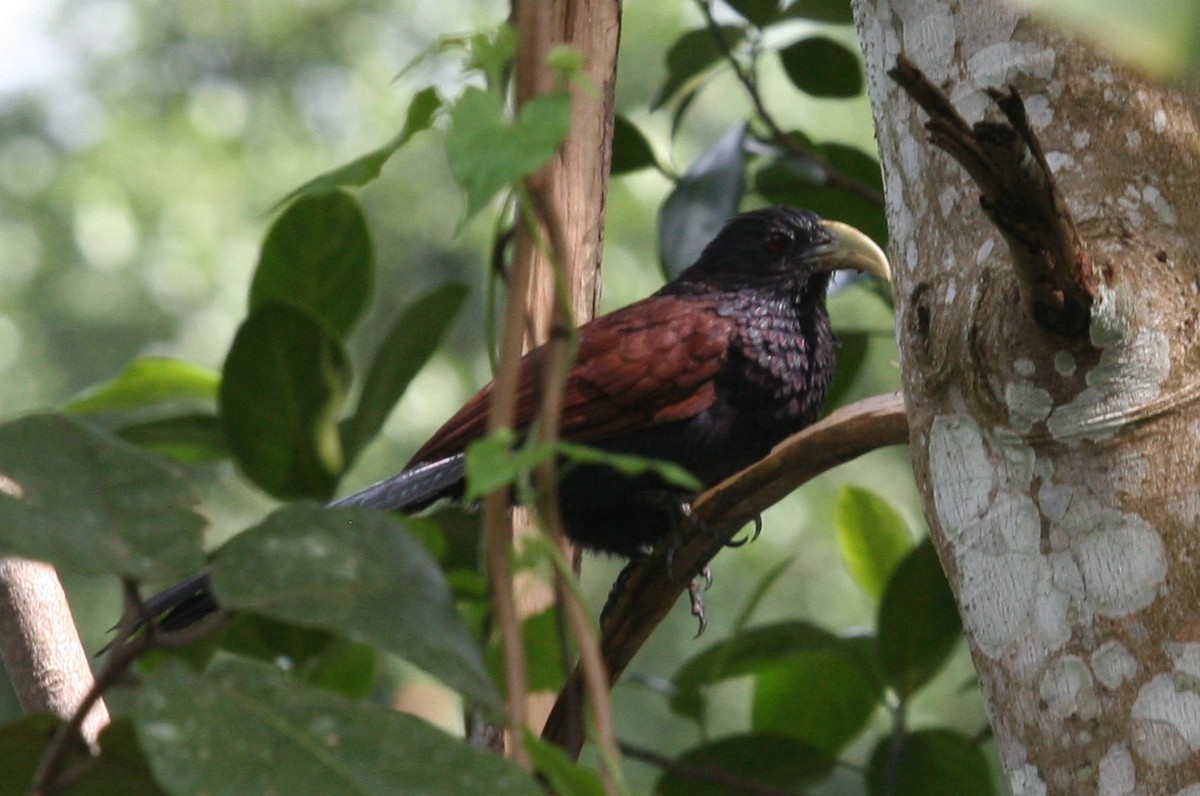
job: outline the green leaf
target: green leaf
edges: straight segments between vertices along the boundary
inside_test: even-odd
[[[521,626],[521,635],[525,650],[527,684],[530,691],[559,691],[566,678],[563,666],[563,657],[557,612],[557,608],[551,607],[524,620]],[[488,648],[487,661],[489,670],[496,681],[502,682],[504,674],[504,658],[500,638],[495,638]]]
[[[314,497],[324,500],[330,496],[344,467],[335,418],[344,400],[350,378],[347,360],[338,341],[329,334],[324,325],[300,310],[287,305],[269,304],[256,309],[240,326],[225,363],[219,399],[221,421],[229,445],[245,473],[264,490],[279,498]]]
[[[796,155],[787,155],[771,161],[755,173],[755,190],[771,203],[806,207],[826,218],[835,219],[859,228],[882,245],[886,245],[888,238],[887,222],[882,205],[850,191],[825,184],[825,170],[808,158]],[[882,195],[882,179],[878,161],[855,148],[839,144],[826,144],[812,147],[813,151],[834,169]]]
[[[80,414],[132,410],[170,401],[190,399],[210,400],[215,399],[220,379],[220,375],[209,369],[176,359],[161,357],[143,357],[128,363],[119,375],[110,380],[89,388],[63,405],[63,411]]]
[[[778,20],[780,11],[779,6],[779,0],[727,0],[729,6],[749,22],[759,28],[763,28]]]
[[[856,96],[861,92],[864,84],[862,69],[857,56],[841,43],[823,36],[815,36],[803,39],[780,50],[779,55],[785,71],[792,83],[800,90],[817,97],[843,98]]]
[[[684,468],[673,462],[634,455],[616,453],[584,445],[559,441],[555,448],[563,455],[569,465],[605,465],[627,476],[633,477],[652,472],[668,484],[690,491],[697,492],[703,489],[703,484]]]
[[[802,19],[839,24],[853,24],[854,20],[850,0],[795,0],[785,11],[782,16],[785,19]]]
[[[889,581],[879,609],[878,632],[879,664],[886,680],[903,697],[910,696],[931,679],[944,664],[955,647],[962,634],[961,622],[954,599],[932,543],[927,538],[898,565]]]
[[[219,418],[213,413],[193,413],[120,426],[116,431],[120,438],[137,447],[187,463],[209,462],[228,458],[230,454]]]
[[[429,360],[461,308],[468,292],[465,286],[455,283],[447,283],[417,299],[395,322],[377,352],[367,373],[357,407],[353,415],[342,422],[340,429],[344,454],[348,462],[352,462],[366,445],[377,434],[413,379]]]
[[[850,332],[838,331],[838,339],[837,360],[835,377],[826,399],[825,406],[827,412],[842,405],[867,356],[871,335],[864,332]]]
[[[798,789],[815,784],[828,776],[837,760],[829,753],[791,737],[758,733],[745,733],[704,743],[685,752],[678,758],[678,766],[667,769],[657,782],[654,792],[662,796],[743,796],[758,789],[772,791]],[[692,771],[719,772],[719,777],[696,776]]]
[[[400,132],[386,144],[341,166],[310,180],[291,192],[276,204],[273,211],[303,196],[326,193],[340,187],[365,185],[378,177],[387,161],[417,133],[429,128],[436,112],[441,106],[441,102],[434,88],[430,87],[418,92],[413,98],[409,106],[405,122]]]
[[[551,444],[525,444],[517,447],[517,434],[509,429],[503,429],[476,440],[467,447],[465,459],[467,478],[464,500],[468,502],[475,500],[495,490],[513,483],[554,455],[556,448]]]
[[[48,561],[64,572],[88,575],[117,575],[140,580],[166,580],[187,576],[204,564],[201,539],[204,520],[192,510],[198,499],[194,490],[180,473],[153,456],[105,433],[59,415],[35,415],[0,425],[0,548],[3,554]]]
[[[657,160],[649,143],[640,130],[623,115],[617,113],[614,117],[614,126],[610,172],[612,177],[650,167],[658,167]]]
[[[963,735],[949,730],[933,729],[904,735],[897,750],[892,738],[885,738],[876,745],[867,768],[867,791],[870,796],[926,796],[940,793],[988,796],[997,792],[987,760],[979,746]]]
[[[704,248],[738,210],[745,188],[746,158],[744,144],[747,128],[746,123],[741,123],[727,132],[721,139],[699,156],[662,205],[658,222],[659,255],[666,274],[672,278],[694,263]]]
[[[752,705],[752,726],[756,731],[795,737],[835,756],[863,730],[881,698],[881,690],[874,672],[861,652],[861,639],[841,639],[835,644],[799,653],[757,674]]]
[[[72,772],[77,765],[84,774],[78,781],[58,791],[73,796],[163,796],[167,793],[155,780],[136,738],[132,720],[128,717],[116,717],[101,733],[98,740],[103,753],[98,757],[90,757],[81,744],[69,752],[65,762],[65,771]],[[0,796],[27,796],[37,766],[60,722],[57,718],[43,713],[25,717],[0,729]]]
[[[699,692],[700,688],[724,680],[766,670],[799,652],[826,649],[841,644],[836,635],[804,621],[788,621],[750,628],[725,641],[712,645],[686,662],[672,678],[676,689],[670,705],[673,711],[697,719],[702,716],[704,707]]]
[[[507,118],[501,96],[478,88],[467,88],[451,110],[451,127],[445,144],[451,173],[466,195],[467,203],[465,219],[469,219],[502,189],[534,173],[558,151],[570,127],[571,97],[564,89],[538,95],[524,104],[515,123]]]
[[[166,661],[143,685],[135,715],[138,734],[158,780],[170,783],[174,796],[208,796],[212,794],[288,794],[292,796],[339,794],[420,794],[424,796],[539,796],[542,792],[533,779],[499,756],[473,748],[414,717],[370,704],[362,704],[285,680],[274,667],[230,657],[217,662],[201,676],[176,661]]]
[[[667,76],[651,103],[651,110],[656,110],[664,105],[683,89],[691,87],[711,65],[721,57],[721,52],[710,30],[706,27],[685,32],[672,45],[666,55]],[[739,25],[721,25],[719,30],[730,51],[738,46],[745,35],[744,29]]]
[[[550,787],[550,792],[558,796],[603,796],[606,792],[602,782],[597,772],[571,760],[559,746],[542,740],[534,735],[526,733],[526,744],[531,759],[539,775],[545,777]]]
[[[912,535],[905,520],[881,497],[864,489],[848,486],[842,488],[838,496],[836,520],[836,530],[840,551],[850,573],[860,588],[877,599],[881,598],[893,571],[913,546]]]
[[[213,587],[220,604],[307,627],[326,629],[400,655],[480,704],[497,709],[500,700],[476,644],[463,623],[440,568],[421,544],[390,516],[369,511],[298,505],[275,511],[264,522],[227,542],[213,563]]]
[[[272,226],[264,243],[250,289],[249,305],[251,312],[269,304],[288,304],[305,310],[325,323],[336,334],[345,335],[365,308],[373,286],[373,258],[372,245],[365,219],[356,200],[344,192],[333,191],[328,193],[306,194],[291,204]]]

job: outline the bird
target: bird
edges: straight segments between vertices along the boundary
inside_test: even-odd
[[[877,244],[854,227],[797,207],[777,206],[743,212],[729,219],[692,265],[646,298],[588,322],[578,329],[576,356],[565,380],[560,432],[562,439],[607,451],[673,462],[708,488],[766,455],[775,444],[817,420],[833,380],[837,345],[826,306],[827,289],[834,271],[852,269],[890,280],[888,260]],[[694,496],[651,471],[629,476],[601,463],[566,467],[557,488],[566,535],[583,548],[624,558],[637,558],[668,536],[678,520],[674,507]],[[473,396],[423,444],[399,473],[329,505],[413,512],[444,498],[457,499],[463,495],[466,447],[486,435],[493,391],[490,383]],[[144,615],[161,617],[158,627],[170,631],[190,625],[217,609],[205,571],[147,599]],[[541,345],[520,359],[514,429],[519,437],[528,431],[538,414],[540,375],[548,350]]]

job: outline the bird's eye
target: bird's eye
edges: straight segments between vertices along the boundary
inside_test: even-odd
[[[788,236],[777,234],[769,237],[766,244],[768,250],[773,253],[782,254],[791,248],[792,241]]]

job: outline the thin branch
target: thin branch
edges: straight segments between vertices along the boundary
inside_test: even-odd
[[[781,127],[767,108],[758,88],[755,71],[744,66],[737,57],[712,13],[709,0],[694,0],[703,15],[707,26],[722,56],[731,66],[738,80],[746,91],[755,109],[756,114],[769,130],[773,143],[793,154],[808,160],[820,173],[824,185],[844,190],[878,207],[884,207],[884,195],[872,186],[837,169],[818,153],[806,146],[793,135]]]
[[[633,569],[613,605],[603,629],[603,654],[613,683],[695,577],[741,529],[774,503],[817,475],[878,448],[908,442],[907,416],[899,393],[889,393],[847,405],[781,443],[768,456],[700,495],[692,505],[692,514],[701,530],[674,547],[668,542],[659,545],[638,568]],[[577,735],[567,720],[563,693],[580,686],[578,669],[565,685],[542,736],[565,747],[577,756],[579,750],[566,742]]]

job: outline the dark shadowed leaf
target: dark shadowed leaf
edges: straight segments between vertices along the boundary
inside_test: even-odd
[[[682,90],[690,90],[708,68],[720,59],[722,52],[709,29],[705,27],[686,32],[678,38],[668,51],[666,59],[667,76],[651,102],[651,111],[663,106]],[[744,39],[745,32],[740,25],[721,25],[718,30],[731,50]]]
[[[527,734],[526,743],[532,761],[539,774],[545,777],[553,793],[557,796],[604,796],[605,790],[602,782],[597,772],[571,760],[560,747]]]
[[[50,562],[65,572],[93,575],[118,575],[140,580],[181,578],[204,565],[201,538],[204,520],[192,510],[198,496],[181,474],[163,461],[104,432],[55,414],[25,417],[0,426],[0,547],[5,555],[17,555]]]
[[[176,359],[161,357],[144,357],[132,361],[114,378],[89,388],[63,405],[63,410],[72,413],[88,413],[122,411],[142,408],[165,402],[190,399],[209,400],[215,399],[220,379],[219,374],[209,369]]]
[[[837,362],[835,379],[826,398],[826,412],[841,406],[862,365],[866,358],[870,341],[870,335],[862,332],[838,332]]]
[[[330,794],[452,796],[541,795],[533,779],[499,756],[473,748],[410,715],[354,701],[285,680],[274,667],[231,657],[217,662],[201,676],[176,661],[168,661],[144,682],[135,716],[138,734],[158,780],[170,783],[174,796],[198,796],[212,794],[278,794],[324,796]]]
[[[884,738],[874,749],[867,770],[867,791],[870,796],[928,796],[932,794],[959,794],[975,796],[988,796],[996,792],[987,761],[979,746],[963,735],[949,730],[933,729],[904,735],[897,750],[892,738]]]
[[[137,447],[187,463],[207,462],[228,458],[230,454],[219,418],[215,414],[203,413],[194,413],[123,425],[115,431],[119,437]]]
[[[678,767],[664,773],[657,782],[655,793],[661,796],[740,796],[755,792],[755,787],[789,791],[815,784],[827,776],[837,761],[832,755],[794,738],[770,734],[748,733],[723,738],[700,745],[683,753],[678,760]]]
[[[344,400],[350,378],[348,362],[339,342],[329,333],[324,325],[300,310],[289,305],[273,304],[258,308],[241,324],[226,360],[219,399],[221,420],[229,446],[245,473],[264,490],[280,498],[309,497],[328,499],[344,466],[336,424],[336,415]]]
[[[780,0],[727,0],[729,5],[743,17],[757,27],[762,28],[777,20],[780,12]]]
[[[912,535],[905,520],[881,497],[866,490],[851,486],[841,488],[838,497],[836,523],[837,536],[842,556],[850,573],[860,588],[877,599],[881,598],[892,574],[914,545]]]
[[[386,144],[341,166],[312,179],[290,193],[276,205],[276,209],[304,195],[325,193],[341,187],[365,185],[378,177],[387,161],[417,133],[428,128],[441,103],[434,88],[430,87],[418,92],[411,101],[403,128],[393,139]]]
[[[611,165],[610,173],[614,176],[650,167],[657,167],[657,162],[650,144],[640,130],[622,114],[615,114],[614,122]]]
[[[931,542],[927,538],[911,552],[895,569],[888,583],[879,609],[878,632],[879,664],[888,683],[904,697],[910,696],[933,677],[949,657],[962,634],[961,623],[953,596]]]
[[[827,37],[816,36],[799,40],[778,52],[787,76],[797,88],[815,97],[851,97],[861,93],[863,86],[863,74],[858,58],[844,45]]]
[[[497,692],[486,671],[480,651],[462,621],[440,568],[421,544],[390,516],[370,511],[299,505],[278,510],[259,525],[227,542],[213,564],[213,587],[222,605],[254,612],[306,627],[323,628],[400,655],[478,703],[494,708],[499,704]]]
[[[869,639],[839,639],[837,644],[796,654],[757,674],[752,705],[752,726],[756,731],[794,737],[835,755],[862,731],[881,698],[881,689],[876,675],[861,648]]]
[[[841,24],[852,24],[854,20],[850,0],[797,0],[788,6],[782,16],[788,19],[794,18]]]
[[[379,348],[367,373],[357,407],[353,415],[343,421],[340,428],[344,454],[348,465],[378,432],[412,380],[433,355],[447,330],[457,315],[468,292],[464,285],[448,282],[417,299],[396,321]]]
[[[711,147],[699,156],[665,201],[660,211],[658,223],[659,255],[668,278],[672,278],[695,262],[704,248],[738,210],[745,188],[746,157],[744,147],[747,125],[743,123],[733,128]]]
[[[527,669],[528,687],[530,691],[558,691],[565,680],[558,623],[557,608],[553,607],[525,619],[521,624]],[[496,682],[503,682],[504,674],[503,650],[499,638],[495,638],[487,651],[488,668]]]
[[[703,705],[699,691],[701,687],[727,679],[755,673],[774,667],[781,661],[799,652],[825,649],[838,646],[840,642],[836,635],[816,626],[803,621],[789,621],[750,628],[725,641],[713,645],[694,656],[681,667],[672,680],[677,690],[671,701],[671,710],[693,718],[702,717]]]
[[[368,301],[373,286],[373,256],[371,240],[362,212],[356,200],[344,192],[333,192],[305,195],[291,204],[273,224],[264,243],[251,286],[249,304],[251,312],[271,303],[288,304],[301,308],[322,321],[337,335],[344,335],[352,327]]]
[[[451,173],[466,195],[467,204],[465,218],[469,219],[503,188],[532,174],[557,152],[569,129],[571,104],[569,95],[564,89],[542,94],[524,104],[515,123],[508,118],[501,97],[495,93],[469,87],[456,102],[451,112],[451,128],[447,136],[446,147]]]
[[[0,728],[0,770],[4,774],[0,779],[0,796],[29,796],[30,784],[38,765],[61,721],[57,717],[47,714],[36,714],[23,717],[14,722]],[[70,758],[77,762],[87,759],[87,751],[81,746]]]
[[[882,205],[843,188],[824,184],[824,169],[805,158],[791,155],[778,158],[759,169],[755,175],[755,190],[771,202],[809,208],[826,218],[834,219],[850,224],[863,231],[883,246],[888,240],[886,219]],[[834,169],[882,195],[882,181],[878,161],[858,149],[838,144],[825,144],[812,149]]]

